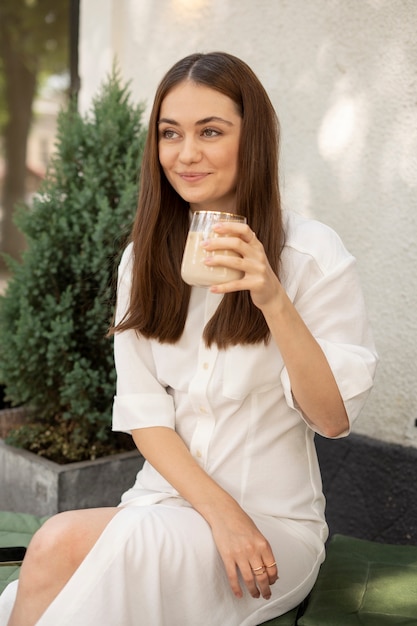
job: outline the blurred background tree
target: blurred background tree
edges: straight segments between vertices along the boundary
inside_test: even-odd
[[[4,167],[2,194],[0,200],[2,215],[0,239],[0,251],[18,259],[24,247],[23,236],[14,224],[13,215],[17,205],[24,202],[25,194],[27,143],[33,117],[33,104],[42,80],[48,75],[62,73],[69,68],[70,7],[74,4],[71,0],[1,0],[0,7],[0,132],[2,136]]]

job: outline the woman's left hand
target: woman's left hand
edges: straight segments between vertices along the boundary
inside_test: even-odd
[[[209,266],[222,266],[241,271],[245,275],[240,279],[211,286],[211,291],[220,294],[243,290],[250,291],[253,302],[261,310],[282,294],[283,289],[276,275],[271,268],[262,244],[248,225],[228,222],[220,222],[214,226],[214,231],[220,235],[205,241],[202,245],[209,252],[214,252],[218,250],[232,250],[239,256],[216,254],[207,257],[205,263]]]

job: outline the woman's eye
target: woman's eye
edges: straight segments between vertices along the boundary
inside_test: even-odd
[[[161,134],[162,138],[167,139],[175,139],[177,136],[178,138],[178,133],[175,131],[171,129],[164,129]]]
[[[221,134],[220,131],[216,130],[212,128],[207,128],[203,130],[202,134],[206,137],[210,138],[211,137],[215,137]]]

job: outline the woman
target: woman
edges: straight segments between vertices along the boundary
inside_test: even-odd
[[[51,519],[35,536],[25,558],[9,626],[105,625],[256,625],[298,605],[312,588],[323,560],[327,530],[319,469],[314,446],[315,431],[332,438],[347,435],[372,386],[376,357],[353,260],[333,231],[317,222],[281,212],[278,179],[278,124],[270,100],[253,72],[240,60],[226,53],[194,54],[175,64],[161,82],[154,101],[143,162],[139,203],[131,241],[120,264],[115,335],[115,360],[118,377],[113,429],[130,432],[147,462],[118,508],[66,512]],[[205,263],[242,270],[243,278],[206,289],[187,286],[179,275],[191,210],[225,211],[245,215],[248,224],[220,223],[215,228],[223,237],[204,241],[206,251],[228,249],[238,256],[208,255]]]

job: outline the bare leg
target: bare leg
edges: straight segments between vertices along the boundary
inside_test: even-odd
[[[27,551],[21,570],[16,600],[9,622],[7,626],[34,626],[51,602],[55,598],[71,577],[95,543],[107,525],[120,509],[110,508],[90,509],[61,513],[48,520],[34,536]]]

